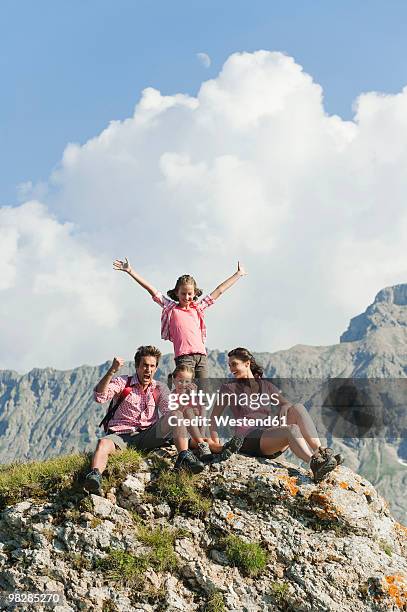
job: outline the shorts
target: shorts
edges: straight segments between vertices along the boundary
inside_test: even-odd
[[[204,379],[208,378],[209,373],[207,355],[202,354],[198,353],[189,354],[181,355],[175,358],[176,366],[185,365],[190,366],[194,371],[194,379]]]
[[[171,428],[168,432],[161,432],[162,427],[161,418],[156,423],[145,429],[129,433],[119,433],[108,430],[108,434],[102,437],[101,439],[111,439],[120,450],[124,450],[128,447],[134,448],[138,450],[152,450],[164,446],[168,446],[173,444]]]
[[[261,437],[265,430],[260,428],[251,430],[245,438],[239,452],[250,456],[259,457],[264,457],[270,459],[274,459],[282,455],[284,451],[278,451],[270,455],[264,455],[261,450],[260,445],[260,441]]]

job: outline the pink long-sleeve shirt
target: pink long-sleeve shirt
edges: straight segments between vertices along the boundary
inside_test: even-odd
[[[110,430],[119,433],[124,433],[134,431],[137,429],[146,429],[155,423],[159,417],[169,411],[168,402],[169,389],[166,385],[157,381],[153,380],[144,392],[136,374],[130,379],[130,385],[133,389],[120,404],[108,425]],[[96,402],[101,403],[107,402],[120,395],[127,384],[128,376],[120,376],[112,379],[104,393],[99,393],[94,389],[94,398]],[[156,393],[157,397],[157,405],[154,401],[153,389],[157,389]]]
[[[161,326],[161,338],[173,341],[175,358],[181,355],[198,353],[206,355],[205,341],[206,339],[206,329],[204,317],[205,309],[214,304],[214,300],[209,294],[203,298],[198,302],[192,302],[188,309],[180,307],[178,303],[164,296],[160,291],[153,296],[153,300],[162,307]]]

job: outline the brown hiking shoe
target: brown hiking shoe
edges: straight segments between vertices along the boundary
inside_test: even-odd
[[[344,459],[341,454],[335,454],[334,456],[336,460],[337,464],[337,466],[342,465],[344,463]]]
[[[337,461],[335,457],[332,449],[320,447],[316,453],[311,457],[310,467],[312,471],[314,478],[314,482],[317,483],[324,479],[331,471],[337,467]]]

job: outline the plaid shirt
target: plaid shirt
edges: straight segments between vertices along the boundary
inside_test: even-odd
[[[164,296],[161,292],[158,292],[151,298],[162,307],[161,324],[161,338],[165,340],[173,340],[170,336],[170,322],[173,309],[180,304]],[[202,337],[202,341],[205,345],[206,337],[206,328],[204,318],[204,313],[205,309],[214,304],[215,300],[209,295],[207,295],[198,302],[192,302],[190,307],[196,309],[199,318]]]
[[[109,430],[119,433],[131,432],[137,429],[146,429],[155,423],[159,417],[169,411],[168,402],[169,388],[164,384],[153,380],[144,393],[142,385],[141,385],[136,374],[130,379],[130,385],[133,389],[120,404],[113,417],[109,422]],[[105,393],[99,393],[94,390],[94,400],[99,403],[104,403],[109,401],[120,394],[126,386],[128,378],[127,376],[120,376],[113,379],[109,384]],[[153,389],[157,389],[158,397],[157,405],[154,401]]]

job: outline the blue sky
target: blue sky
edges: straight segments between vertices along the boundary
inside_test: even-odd
[[[349,119],[352,115],[351,104],[359,93],[373,90],[391,93],[399,91],[407,82],[405,22],[407,15],[407,5],[403,0],[397,1],[269,1],[244,2],[240,0],[194,2],[189,1],[70,0],[2,0],[0,7],[0,63],[1,85],[0,108],[0,205],[14,205],[17,201],[16,185],[23,182],[45,180],[60,159],[67,142],[83,142],[99,133],[111,120],[130,116],[143,88],[152,86],[167,94],[179,92],[195,93],[203,80],[215,76],[228,56],[235,51],[278,50],[291,55],[324,88],[326,110]],[[209,69],[204,68],[196,59],[197,52],[207,52],[213,61]]]

